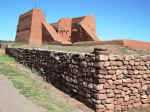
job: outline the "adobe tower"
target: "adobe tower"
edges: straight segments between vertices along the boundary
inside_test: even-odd
[[[46,20],[45,21],[45,16],[41,10],[39,9],[34,9],[24,14],[20,15],[19,20],[19,22],[17,28],[16,41],[19,42],[25,42],[29,44],[35,44],[39,45],[46,44],[54,43],[65,44],[71,44],[76,42],[87,41],[99,41],[98,37],[96,35],[96,25],[95,20],[93,15],[91,15],[75,18],[64,18],[60,19],[57,23],[48,24]]]

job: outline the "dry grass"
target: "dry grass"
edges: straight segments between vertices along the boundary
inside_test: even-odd
[[[35,45],[29,45],[22,43],[14,43],[16,42],[10,44],[12,45],[9,46],[16,48],[37,48],[49,50],[63,51],[70,52],[77,52],[86,53],[90,53],[94,51],[92,50],[96,47],[100,47],[107,48],[109,53],[112,54],[124,55],[137,54],[141,54],[139,55],[146,54],[150,54],[150,50],[135,50],[124,46],[118,45],[94,45],[78,46],[69,46],[53,45],[45,45],[41,46]]]

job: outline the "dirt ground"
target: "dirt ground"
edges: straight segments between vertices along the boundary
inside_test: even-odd
[[[42,108],[33,104],[29,101],[22,95],[19,92],[16,88],[14,88],[11,82],[7,80],[7,78],[0,74],[0,91],[1,89],[0,96],[0,112],[45,112],[47,111]]]

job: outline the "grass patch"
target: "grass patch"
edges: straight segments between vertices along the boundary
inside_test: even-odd
[[[13,47],[16,47],[25,45],[25,43],[21,42],[14,42],[10,45]]]
[[[16,87],[19,91],[19,92],[36,104],[41,106],[48,110],[48,112],[79,112],[79,109],[76,108],[70,104],[68,104],[68,100],[64,98],[60,97],[62,96],[56,93],[58,92],[49,84],[52,87],[47,89],[45,85],[44,87],[45,81],[41,80],[41,78],[31,78],[35,76],[30,70],[26,68],[21,68],[24,66],[22,66],[16,62],[13,58],[11,58],[6,55],[0,55],[0,73],[4,75],[10,80],[11,80],[15,88]],[[37,77],[39,77],[38,75]]]
[[[123,54],[121,55],[126,54],[129,53],[127,51],[128,49],[124,47],[121,47],[119,50],[120,54]]]
[[[41,45],[43,46],[37,45],[28,45],[24,43],[16,43],[16,42],[12,44],[11,47],[18,48],[16,47],[23,48],[37,48],[49,50],[63,51],[70,52],[81,52],[88,53],[93,51],[93,48],[90,46],[85,46],[87,47],[83,46],[69,46],[55,45]]]
[[[150,54],[150,50],[137,50],[131,49],[127,47],[119,45],[91,45],[71,46],[54,45],[41,45],[43,46],[37,45],[29,45],[24,43],[18,42],[13,42],[15,43],[11,43],[10,46],[10,47],[17,48],[38,48],[48,50],[54,50],[58,51],[73,52],[85,53],[89,53],[93,52],[94,47],[100,47],[107,48],[109,53],[109,54],[126,55],[137,54],[141,55],[146,54]]]

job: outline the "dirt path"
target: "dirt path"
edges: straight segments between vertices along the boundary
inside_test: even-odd
[[[25,98],[23,95],[19,94],[19,91],[15,88],[13,86],[11,82],[7,80],[4,76],[0,74],[0,112],[47,112],[44,109],[33,104],[29,101],[26,99]]]

